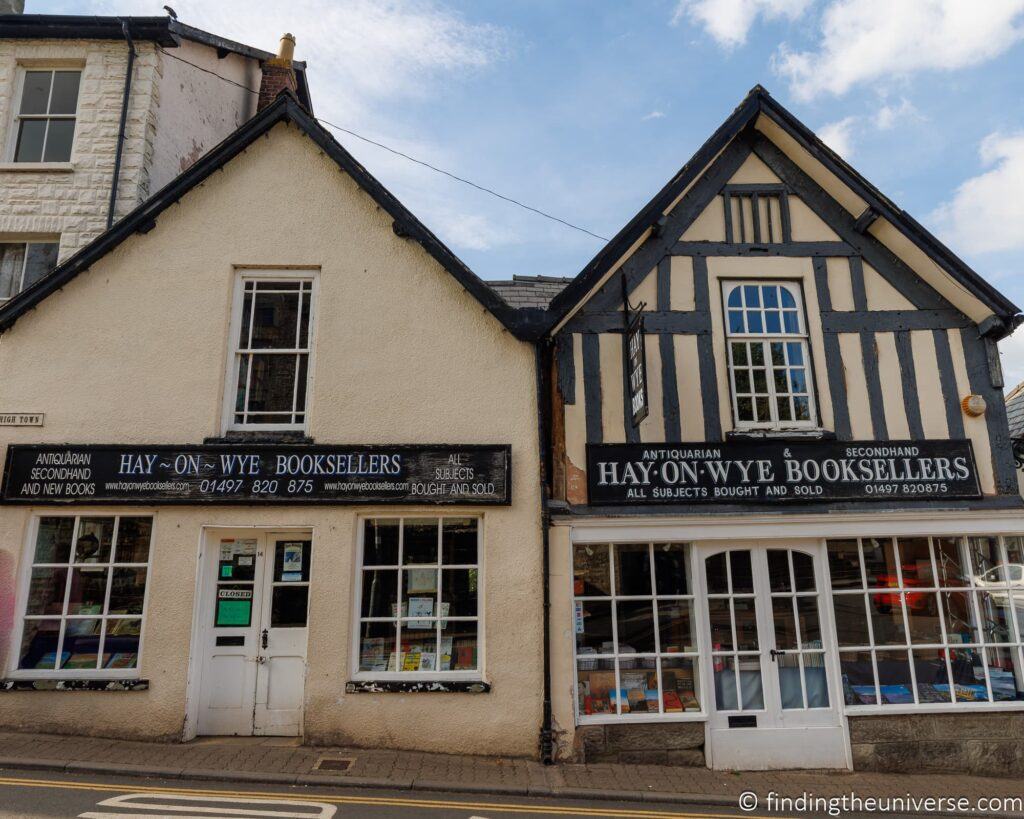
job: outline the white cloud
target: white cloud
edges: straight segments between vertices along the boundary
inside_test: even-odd
[[[902,98],[899,104],[885,104],[880,107],[873,118],[873,123],[878,130],[891,130],[895,125],[904,120],[923,120],[924,118],[912,103],[907,98]]]
[[[976,65],[1000,55],[1024,37],[1024,0],[986,0],[979,2],[959,0],[835,0],[824,11],[821,24],[821,39],[816,50],[796,52],[783,43],[773,61],[775,71],[790,81],[792,92],[806,101],[823,93],[842,94],[857,84],[902,77],[923,70],[954,70]]]
[[[1004,375],[1004,382],[1008,391],[1024,380],[1024,329],[1020,329],[1012,335],[999,343],[999,347]]]
[[[843,157],[848,159],[852,155],[853,149],[854,130],[860,119],[854,116],[849,116],[839,120],[825,125],[818,130],[817,134],[830,148]]]
[[[749,31],[759,16],[768,19],[783,17],[793,20],[802,15],[814,0],[679,0],[671,22],[676,25],[685,18],[700,25],[723,47],[732,48],[744,44]]]
[[[938,208],[931,216],[931,220],[952,245],[966,252],[980,253],[1007,250],[1024,249],[1024,198],[1020,195],[1024,187],[1024,131],[1008,134],[992,133],[982,141],[979,151],[982,162],[989,170],[962,183],[955,192],[952,199]]]
[[[659,110],[653,110],[642,117],[642,121],[646,121],[663,118],[667,115],[665,113]]]
[[[479,214],[467,214],[449,211],[442,207],[433,213],[433,229],[447,241],[456,247],[476,251],[486,251],[498,246],[502,246],[514,243],[518,240],[516,234],[504,227],[496,226],[485,217]]]

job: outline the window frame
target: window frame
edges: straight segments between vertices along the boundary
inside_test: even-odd
[[[700,688],[699,710],[667,713],[638,712],[632,713],[585,714],[580,711],[578,691],[579,679],[579,657],[574,625],[570,622],[572,650],[572,674],[573,688],[571,696],[576,725],[601,724],[623,724],[681,722],[706,722],[709,717],[707,671],[710,655],[705,636],[707,595],[703,585],[694,573],[697,569],[697,541],[691,538],[658,538],[628,529],[621,532],[609,531],[603,539],[571,538],[568,551],[568,570],[570,617],[575,619],[575,604],[578,599],[605,600],[650,600],[655,611],[660,600],[689,600],[692,604],[692,625],[695,651],[672,655],[659,651],[653,655],[659,658],[675,656],[694,660],[696,665],[694,681]],[[615,588],[615,547],[622,545],[645,544],[650,548],[658,544],[670,544],[685,547],[690,595],[657,595],[657,578],[653,561],[651,567],[652,592],[650,596],[618,595]],[[610,553],[609,565],[611,596],[576,595],[572,586],[575,576],[575,550],[587,546],[608,548]],[[613,604],[612,624],[614,639],[618,643],[618,625]],[[595,659],[624,656],[617,652],[612,655],[582,655],[589,659]],[[620,668],[615,662],[616,688],[621,688]],[[660,633],[655,623],[656,647],[660,647]],[[661,676],[659,671],[659,698],[663,698]]]
[[[15,92],[13,96],[10,123],[10,130],[4,152],[4,161],[16,167],[58,167],[71,165],[75,154],[76,144],[79,133],[77,126],[80,117],[82,93],[82,83],[85,73],[85,65],[80,62],[62,64],[58,62],[18,62],[15,80]],[[52,73],[57,72],[76,72],[80,75],[79,86],[74,113],[53,115],[48,112],[44,114],[22,115],[20,111],[26,78],[29,72],[51,72],[51,87],[50,94],[52,98]],[[18,140],[21,128],[21,123],[23,119],[44,120],[70,120],[74,122],[74,127],[70,152],[67,160],[43,160],[33,161],[19,162],[16,158]],[[45,138],[42,153],[45,154]],[[47,126],[47,137],[50,130]]]
[[[485,681],[486,661],[486,603],[485,572],[486,514],[474,513],[433,512],[427,510],[420,512],[381,512],[357,516],[357,538],[356,559],[353,566],[352,622],[354,626],[351,633],[348,679],[357,682],[377,681],[382,682],[466,681],[479,682]],[[360,671],[363,579],[366,522],[370,520],[397,520],[402,528],[405,520],[437,519],[439,523],[439,537],[443,537],[443,527],[445,519],[461,519],[472,518],[477,520],[477,613],[475,619],[477,626],[477,668],[473,670],[395,671]],[[402,564],[402,554],[400,549],[397,566],[373,567],[397,571],[400,579],[407,567]],[[374,622],[398,622],[392,618],[367,618]],[[437,569],[444,567],[440,542]],[[398,601],[401,607],[402,593],[400,585]],[[464,567],[469,564],[452,564],[452,567]],[[473,618],[458,618],[469,621]],[[400,651],[400,646],[396,645],[396,651]]]
[[[16,623],[12,629],[7,674],[8,679],[23,680],[133,680],[142,679],[145,654],[145,640],[153,574],[153,554],[157,536],[158,517],[155,510],[141,508],[111,512],[90,509],[74,512],[55,511],[32,512],[22,553],[25,558],[18,577],[15,610]],[[141,614],[115,618],[117,619],[140,619],[138,658],[135,668],[119,669],[18,669],[26,620],[26,612],[37,539],[41,520],[53,517],[74,519],[73,533],[77,533],[80,518],[111,517],[115,519],[114,541],[116,545],[121,517],[149,517],[152,522],[147,562],[129,565],[146,567],[146,583]],[[108,577],[106,597],[109,602],[111,579]],[[110,561],[106,565],[112,568],[118,562]],[[60,620],[66,620],[68,615],[61,613]],[[47,619],[39,616],[31,619]]]
[[[223,432],[305,432],[309,429],[314,379],[317,314],[319,306],[319,267],[293,267],[289,268],[236,268],[235,273],[227,341],[225,382],[221,424]],[[307,364],[304,420],[300,423],[279,423],[267,424],[239,423],[234,420],[238,385],[239,338],[243,309],[245,285],[249,281],[311,281],[311,306],[306,350]]]
[[[0,296],[0,305],[5,304],[20,295],[25,290],[24,277],[28,262],[28,245],[57,245],[57,262],[54,269],[60,264],[59,258],[60,250],[60,236],[56,237],[36,238],[20,238],[0,239],[0,245],[24,245],[25,249],[17,290],[10,296],[6,297]]]
[[[780,278],[728,278],[720,280],[720,286],[723,334],[725,345],[725,361],[733,426],[739,432],[753,431],[770,432],[804,432],[821,430],[820,406],[817,395],[811,331],[802,281],[798,279]],[[796,299],[798,319],[801,323],[802,333],[734,333],[730,331],[728,298],[733,289],[745,286],[774,286],[786,289]],[[783,421],[779,419],[769,345],[774,342],[798,342],[803,345],[804,351],[810,419],[805,421]],[[733,362],[732,341],[759,342],[764,346],[767,394],[771,419],[767,422],[739,420],[736,372]]]
[[[880,652],[903,652],[907,653],[912,695],[918,697],[913,655],[915,651],[947,650],[957,647],[975,651],[981,655],[987,693],[992,694],[987,651],[992,648],[1015,650],[1018,667],[1024,670],[1024,625],[1014,615],[1011,595],[1010,618],[1016,641],[997,643],[986,642],[981,632],[982,622],[977,595],[983,589],[974,582],[973,566],[966,567],[970,577],[970,586],[942,586],[938,581],[938,559],[933,541],[941,539],[995,538],[998,542],[1001,559],[1006,556],[1005,540],[1009,538],[1024,538],[1024,533],[1002,532],[979,534],[983,529],[964,532],[958,528],[950,532],[917,534],[906,532],[888,535],[856,534],[832,534],[822,538],[827,582],[827,601],[833,626],[832,637],[840,685],[843,679],[842,658],[843,653],[865,653],[870,655],[876,688],[874,704],[847,704],[841,686],[839,693],[844,714],[852,716],[936,713],[975,713],[981,711],[1024,711],[1024,700],[998,700],[883,704],[878,700],[880,695],[876,655]],[[868,606],[872,594],[905,594],[914,592],[936,594],[940,632],[946,635],[946,620],[942,595],[948,593],[967,593],[976,620],[979,640],[966,643],[953,643],[945,636],[941,643],[913,643],[910,629],[910,616],[905,603],[901,606],[905,641],[901,644],[876,644],[869,610],[865,608],[870,646],[840,646],[834,603],[835,596],[858,597]],[[932,567],[933,583],[927,586],[907,586],[903,580],[902,558],[896,561],[898,586],[867,586],[868,571],[864,555],[864,540],[890,540],[898,550],[897,540],[929,539],[929,553]],[[850,540],[857,541],[862,585],[860,589],[837,589],[833,586],[829,554],[829,542]],[[1012,581],[1005,581],[1005,587],[1013,595]],[[951,675],[950,658],[946,655],[947,673]]]

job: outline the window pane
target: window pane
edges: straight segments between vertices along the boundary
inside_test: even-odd
[[[989,680],[991,685],[992,697],[993,701],[1001,701],[1020,700],[1024,699],[1024,685],[1022,681],[1020,662],[1020,657],[1017,647],[1011,648],[986,648],[985,652],[989,670]]]
[[[918,702],[923,704],[951,702],[951,695],[948,670],[946,665],[945,652],[941,649],[919,649],[912,652],[917,686]]]
[[[784,655],[776,658],[776,664],[780,692],[781,707],[788,710],[795,709],[802,709],[804,705],[801,678],[800,660],[797,655]]]
[[[52,75],[51,71],[27,71],[25,74],[19,113],[31,115],[47,113]]]
[[[899,538],[898,543],[904,587],[922,586],[930,587],[935,585],[928,538]]]
[[[69,562],[75,519],[65,515],[64,517],[44,517],[40,519],[39,524],[34,559],[34,563],[65,563]]]
[[[107,621],[106,632],[104,643],[104,658],[109,657],[105,662],[104,668],[112,669],[137,667],[138,659],[139,642],[141,631],[141,620],[135,619],[115,619]]]
[[[616,593],[621,596],[652,595],[650,557],[648,544],[623,544],[616,546]]]
[[[796,598],[796,604],[801,645],[802,649],[814,649],[822,647],[822,639],[817,596],[803,596]]]
[[[365,570],[363,574],[363,584],[361,600],[361,617],[396,617],[395,609],[398,601],[398,572],[394,570]]]
[[[929,592],[909,592],[905,594],[911,642],[921,644],[942,643],[942,637],[938,606],[937,594]]]
[[[774,597],[772,601],[773,616],[776,648],[785,651],[797,649],[798,645],[795,619],[793,605],[793,597]],[[799,688],[799,677],[796,682]]]
[[[22,290],[27,288],[54,270],[57,265],[59,243],[54,242],[50,243],[28,243],[28,256],[22,281]]]
[[[448,606],[447,615],[453,617],[477,616],[478,569],[443,569],[442,574],[442,606]],[[441,610],[441,615],[445,616],[445,611]]]
[[[403,603],[409,604],[408,617],[425,617],[434,616],[437,593],[437,569],[429,568],[425,569],[407,569],[403,572],[402,587]]]
[[[612,697],[615,686],[615,675],[614,670],[599,670],[597,659],[579,658],[577,662],[578,707],[580,715],[615,714],[615,708],[612,704]]]
[[[19,669],[55,670],[57,662],[57,650],[60,633],[61,620],[57,619],[24,621],[24,628],[18,666]]]
[[[442,557],[445,564],[477,564],[478,523],[476,518],[448,518],[443,520],[442,539]]]
[[[43,162],[65,162],[70,161],[75,127],[75,119],[54,119],[49,121],[43,158]]]
[[[792,592],[792,585],[790,576],[789,555],[788,550],[768,549],[767,554],[770,587],[772,592]]]
[[[868,587],[895,587],[899,586],[895,555],[892,541],[888,538],[867,538],[862,541]]]
[[[395,651],[396,630],[393,623],[371,622],[361,624],[360,635],[360,657],[359,672],[374,672],[397,671],[397,661]]]
[[[404,522],[403,563],[407,565],[426,564],[438,564],[438,546],[439,520],[432,519],[409,519]]]
[[[435,625],[431,622],[429,626],[417,627],[417,621],[403,621],[401,631],[401,643],[402,663],[399,670],[407,672],[426,671],[437,671],[437,634]]]
[[[914,700],[908,655],[907,651],[878,651],[876,655],[882,705],[900,705],[913,704]]]
[[[655,658],[647,658],[646,662],[650,665],[649,669],[645,666],[638,668],[632,660],[620,659],[620,692],[621,713],[659,713],[658,682]]]
[[[574,595],[579,596],[611,596],[609,548],[606,544],[594,545],[587,544],[574,546]]]
[[[292,355],[265,354],[251,356],[251,372],[247,410],[252,413],[286,413],[276,417],[268,416],[248,419],[252,423],[292,423],[290,414],[293,410],[296,367],[296,358]]]
[[[733,342],[731,345],[733,364],[739,366],[744,366],[748,364],[747,343],[741,343]]]
[[[816,584],[814,570],[814,561],[813,557],[803,552],[793,550],[792,555],[796,591],[801,592],[810,592],[816,590]]]
[[[1005,574],[1000,557],[998,539],[994,537],[970,537],[967,541],[975,582],[991,584],[1005,581]]]
[[[80,518],[74,556],[74,563],[107,563],[110,559],[114,525],[114,517],[105,518]]]
[[[639,653],[652,652],[656,650],[655,642],[653,606],[651,600],[635,601],[620,601],[616,603],[618,635],[618,653],[626,653],[632,650]]]
[[[966,592],[944,592],[940,594],[948,642],[951,644],[980,642],[980,638],[971,593]]]
[[[870,645],[864,596],[857,594],[833,594],[833,602],[838,642],[840,646],[865,646]]]
[[[144,563],[148,561],[152,524],[152,518],[146,517],[121,517],[118,527],[117,544],[114,560],[119,563]]]
[[[106,593],[108,569],[104,568],[83,567],[73,569],[71,574],[67,614],[102,614]]]
[[[26,609],[25,613],[29,615],[54,614],[58,615],[62,614],[67,578],[67,568],[60,568],[48,567],[32,569]]]
[[[983,640],[987,643],[1005,643],[1013,640],[1013,634],[1009,601],[1009,593],[1005,590],[991,592],[983,591],[977,592],[977,600],[982,624]]]
[[[700,684],[697,658],[662,657],[660,661],[664,711],[666,713],[691,712],[700,710]]]
[[[584,648],[590,648],[599,653],[614,653],[612,622],[612,605],[610,601],[602,601],[586,600],[575,602],[578,609],[578,618],[581,622],[583,631],[577,631],[576,638],[577,650]]]
[[[662,653],[692,652],[696,650],[696,643],[693,630],[693,601],[661,601],[657,603],[657,611],[660,645]]]
[[[18,293],[21,287],[25,259],[26,247],[25,243],[0,243],[0,299],[10,298]]]
[[[145,590],[147,571],[143,566],[136,568],[114,568],[113,573],[109,604],[109,614],[142,614]]]
[[[968,563],[966,559],[964,538],[935,538],[936,560],[940,585],[947,587],[970,587],[970,573],[967,567]]]
[[[265,293],[257,291],[255,295],[252,317],[252,329],[251,348],[256,349],[295,349],[297,345],[298,293]],[[268,283],[266,287],[276,287],[277,283]],[[261,288],[265,283],[260,282]]]
[[[77,103],[81,73],[77,71],[55,71],[53,79],[53,86],[49,109],[50,114],[75,114]]]
[[[974,649],[960,649],[950,652],[951,667],[955,692],[955,698],[957,702],[965,702],[988,701],[989,697],[985,683],[985,673],[980,653]]]
[[[688,554],[687,547],[681,544],[654,544],[654,557],[656,593],[660,595],[689,595],[688,570]]]
[[[751,556],[749,550],[734,550],[729,553],[731,576],[731,591],[735,594],[753,592],[753,582],[751,566]]]
[[[869,606],[871,613],[871,622],[875,645],[890,645],[907,643],[902,608],[902,601],[900,593],[880,593],[869,595]]]
[[[832,589],[846,589],[863,588],[863,583],[861,573],[859,548],[857,540],[830,540],[828,544],[828,555]]]
[[[726,562],[727,558],[725,552],[721,552],[705,559],[705,567],[707,582],[707,589],[709,594],[718,594],[729,593]]]
[[[363,564],[367,566],[380,565],[398,565],[399,523],[397,519],[372,519],[365,522],[364,537]]]
[[[721,650],[728,651],[733,649],[733,643],[730,605],[728,599],[718,598],[708,600],[708,606],[709,620],[713,651]]]
[[[733,602],[735,621],[737,645],[737,649],[743,651],[751,651],[759,649],[759,644],[754,598],[735,598]]]
[[[442,625],[441,636],[441,670],[466,671],[478,669],[478,625],[476,621],[449,621]],[[450,669],[444,667],[446,663],[450,665]]]
[[[22,120],[19,125],[19,131],[15,154],[15,162],[38,162],[42,160],[42,155],[47,123],[46,120]]]
[[[304,412],[306,407],[306,402],[308,375],[308,354],[300,354],[296,356],[297,366],[296,372],[295,399],[294,405],[296,412]],[[300,423],[303,419],[300,417],[296,417],[295,421]]]
[[[98,618],[88,619],[70,619],[66,621],[63,647],[62,651],[63,659],[61,668],[67,670],[75,669],[88,670],[95,669],[101,665],[99,654],[100,639],[102,630],[102,620]],[[103,663],[107,661],[110,657],[103,657]]]
[[[841,652],[839,656],[842,676],[845,705],[875,705],[877,700],[874,671],[871,652],[867,651],[860,652]]]
[[[271,627],[278,628],[305,628],[307,623],[308,585],[281,585],[273,587],[271,613]]]
[[[739,704],[735,666],[735,661],[733,657],[714,657],[714,677],[716,709],[720,711],[738,710]]]

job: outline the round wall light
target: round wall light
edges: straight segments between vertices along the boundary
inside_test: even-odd
[[[964,413],[971,417],[979,417],[985,414],[987,407],[987,402],[983,396],[976,394],[970,394],[962,399],[961,404]]]

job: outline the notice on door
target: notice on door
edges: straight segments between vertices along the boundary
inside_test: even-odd
[[[226,446],[11,445],[9,449],[0,497],[6,503],[115,503],[164,504],[205,502],[223,504],[281,503],[479,505],[507,505],[511,503],[511,445],[395,446],[282,446],[278,445]]]
[[[251,623],[253,595],[252,588],[227,587],[222,586],[217,589],[216,611],[214,627],[248,627]]]

